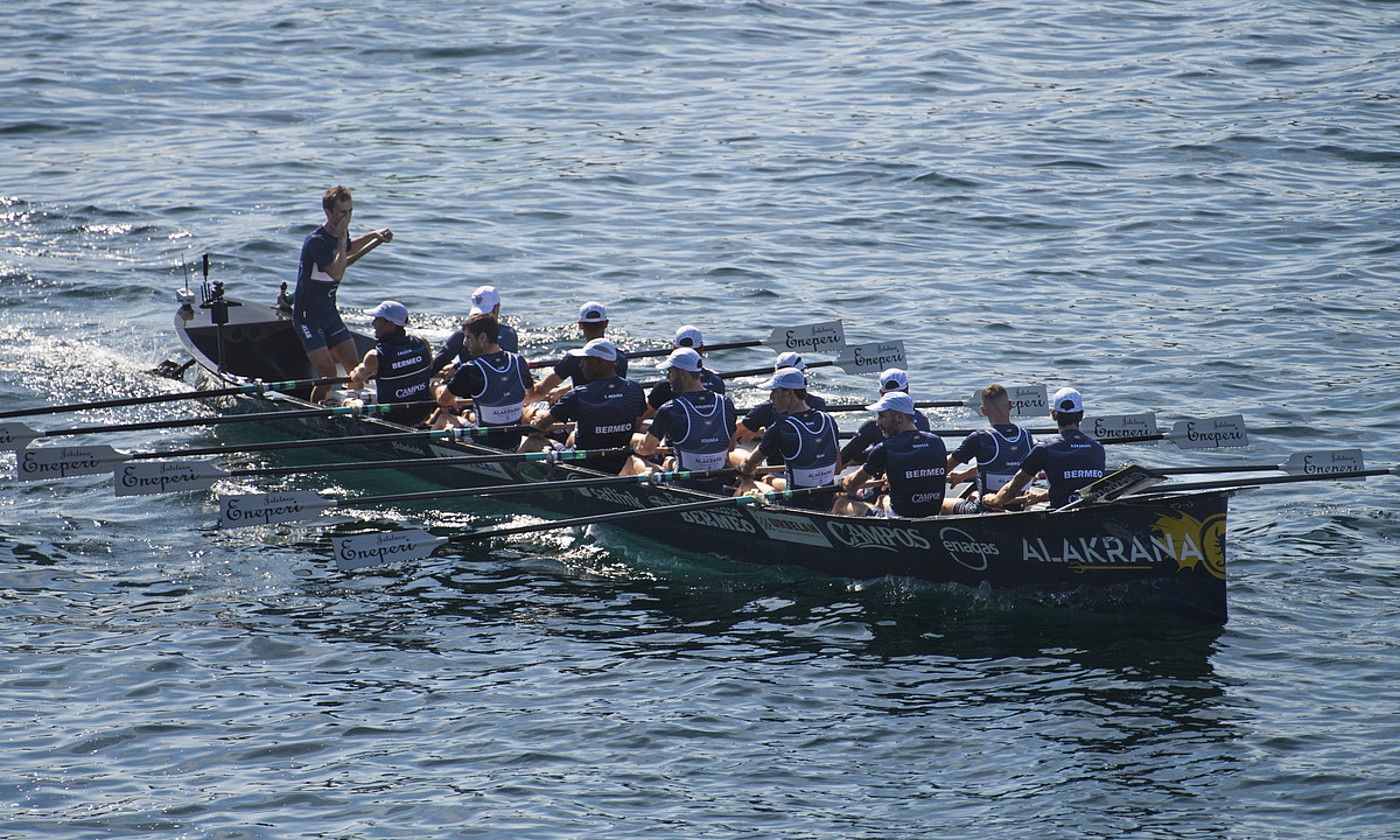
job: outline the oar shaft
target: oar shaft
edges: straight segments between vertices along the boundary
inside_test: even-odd
[[[255,393],[261,388],[265,390],[288,390],[294,388],[343,383],[349,380],[347,376],[246,385],[219,389],[152,395],[141,397],[114,399],[83,403],[22,409],[0,412],[0,419],[28,416],[44,415],[110,408],[219,397]]]
[[[286,450],[290,449],[352,445],[366,443],[384,443],[422,439],[456,439],[458,434],[467,431],[476,432],[477,436],[500,432],[531,431],[535,426],[517,426],[483,427],[478,430],[429,430],[398,433],[372,434],[301,440],[280,441],[231,447],[215,447],[134,453],[126,457],[130,460],[145,460],[163,458],[183,457]]]
[[[551,460],[550,455],[561,461],[579,461],[631,452],[629,447],[617,447],[591,450],[564,450],[559,452],[507,453],[488,455],[432,457],[359,461],[309,466],[254,468],[228,471],[229,477],[260,477],[367,470],[446,466],[469,464],[504,463],[538,460]]]
[[[1282,465],[1257,464],[1259,465],[1234,465],[1167,468],[1152,467],[1153,472],[1163,475],[1222,474],[1243,472],[1280,471],[1286,468]]]
[[[737,473],[734,468],[704,471],[677,471],[645,475],[613,476],[591,479],[503,484],[447,490],[434,490],[408,493],[358,497],[341,500],[337,506],[354,506],[405,501],[432,500],[442,498],[484,496],[501,496],[535,492],[565,490],[623,484],[640,484],[676,480],[702,479]]]
[[[43,431],[40,436],[46,437],[161,429],[195,427],[319,417],[344,416],[371,416],[386,413],[396,408],[426,407],[436,405],[436,401],[419,401],[406,403],[380,404],[370,403],[360,407],[339,407],[203,417],[78,427]]]

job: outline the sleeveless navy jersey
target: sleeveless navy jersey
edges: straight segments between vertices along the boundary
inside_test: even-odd
[[[673,398],[674,394],[670,384],[669,380],[664,380],[655,386],[648,396],[648,402],[651,407],[658,409]],[[708,370],[701,370],[700,375],[701,385],[707,390],[720,395],[725,394],[726,388],[724,380],[715,373]]]
[[[461,364],[472,358],[466,343],[466,333],[464,328],[459,328],[448,338],[443,347],[433,359],[432,368],[434,373],[450,363]],[[501,321],[499,328],[498,346],[504,351],[518,353],[518,335],[515,329]]]
[[[980,429],[967,436],[951,454],[957,463],[966,463],[974,458],[977,462],[977,486],[979,495],[996,492],[1013,477],[1034,446],[1034,442],[1029,432],[1017,424],[995,424],[988,429]]]
[[[938,515],[946,492],[946,475],[947,453],[946,446],[938,436],[920,430],[910,430],[878,443],[870,450],[863,469],[874,478],[888,476],[890,505],[896,515],[903,517],[926,517]]]
[[[1051,506],[1057,508],[1071,501],[1079,489],[1103,477],[1105,465],[1105,451],[1102,444],[1076,429],[1067,431],[1035,445],[1021,465],[1020,470],[1032,475],[1044,470],[1049,482]]]
[[[430,400],[428,391],[431,374],[431,348],[427,341],[420,337],[405,334],[377,342],[378,367],[376,378],[377,399],[381,403],[395,403]],[[412,425],[422,422],[431,411],[431,406],[419,408],[395,408],[385,418],[394,422]]]
[[[794,490],[831,484],[834,480],[839,452],[836,423],[824,412],[810,409],[806,412],[780,416],[763,436],[758,448],[767,453],[778,452],[782,454],[786,468],[787,489]],[[816,496],[785,503],[790,506],[814,510],[829,510],[832,504],[830,496]]]
[[[582,357],[566,355],[554,366],[553,373],[562,381],[571,381],[574,388],[590,382],[582,370]],[[626,377],[628,362],[626,354],[619,349],[617,359],[614,364],[617,376]]]
[[[841,459],[845,462],[859,464],[865,463],[869,449],[886,438],[880,429],[876,420],[872,419],[862,424],[854,435],[841,450]],[[923,413],[916,410],[914,417],[914,423],[917,430],[922,431],[930,431],[929,421]]]
[[[339,244],[337,238],[331,235],[323,227],[319,227],[305,238],[300,255],[297,280],[294,291],[293,310],[294,320],[336,314],[336,293],[340,282],[323,271],[334,259]]]
[[[648,434],[664,441],[673,449],[678,469],[691,470],[721,469],[726,467],[730,440],[737,413],[731,399],[704,389],[679,395],[662,406],[654,416]],[[718,478],[699,482],[684,483],[688,486],[716,492],[724,482]]]
[[[500,426],[520,424],[523,412],[523,405],[526,392],[533,384],[525,360],[518,354],[500,351],[473,358],[460,366],[446,389],[455,396],[473,399],[475,410],[480,426]],[[509,448],[519,444],[520,431],[488,436],[479,440],[491,446]]]
[[[779,415],[770,400],[766,401],[753,407],[743,418],[742,422],[745,427],[753,432],[770,427],[775,421]],[[827,401],[823,398],[809,393],[805,401],[809,408],[825,412],[827,407]]]
[[[551,408],[550,415],[557,422],[577,422],[575,441],[576,448],[587,449],[620,447],[629,445],[636,421],[645,411],[645,393],[638,383],[618,377],[595,380],[571,390]],[[623,455],[591,460],[581,463],[595,469],[617,472],[629,456]]]

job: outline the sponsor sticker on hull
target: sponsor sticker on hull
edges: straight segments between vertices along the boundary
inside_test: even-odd
[[[749,509],[750,513],[770,539],[828,548],[833,547],[831,542],[822,532],[815,522],[807,518],[788,514]]]

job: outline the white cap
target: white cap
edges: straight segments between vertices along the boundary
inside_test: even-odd
[[[915,415],[915,409],[913,399],[907,394],[897,391],[884,393],[878,401],[865,407],[869,410],[875,412],[894,411],[909,415]]]
[[[673,350],[668,357],[658,368],[662,370],[674,368],[690,372],[699,372],[703,367],[703,359],[696,350],[686,347]]]
[[[588,301],[579,309],[578,316],[578,322],[583,323],[600,323],[609,321],[608,316],[605,306],[597,301]]]
[[[1082,397],[1078,391],[1069,387],[1064,387],[1055,392],[1050,402],[1050,408],[1052,412],[1071,413],[1083,411]]]
[[[703,346],[703,335],[700,329],[693,325],[686,324],[681,326],[676,332],[673,341],[673,346],[678,347],[689,347],[698,349]]]
[[[904,370],[896,368],[891,368],[881,372],[879,379],[879,389],[882,394],[891,391],[906,391],[909,387],[908,376]]]
[[[374,318],[383,318],[399,326],[405,326],[408,320],[408,310],[404,305],[396,301],[386,300],[371,309],[363,310],[364,314]]]
[[[579,357],[591,357],[609,361],[616,361],[618,357],[618,352],[614,343],[605,338],[598,338],[589,341],[582,348],[578,348],[568,351],[568,355]]]
[[[774,368],[775,371],[782,368],[794,368],[800,371],[805,371],[806,366],[799,354],[789,351],[779,355],[775,361]]]
[[[501,304],[500,296],[495,287],[488,285],[483,285],[474,290],[471,296],[472,307],[468,315],[491,314]]]
[[[764,383],[758,387],[765,390],[788,389],[798,390],[805,389],[807,385],[804,374],[799,369],[789,367],[779,369]]]

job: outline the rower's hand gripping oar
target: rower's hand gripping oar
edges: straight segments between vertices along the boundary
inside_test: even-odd
[[[276,493],[226,496],[220,499],[220,528],[233,528],[286,523],[310,520],[333,508],[408,501],[429,501],[445,498],[481,496],[500,496],[534,492],[568,490],[622,484],[655,484],[669,481],[714,478],[734,474],[737,470],[725,468],[706,471],[677,471],[562,481],[545,481],[442,490],[435,490],[340,499],[325,497],[314,491],[292,491]]]
[[[789,351],[811,353],[834,351],[839,352],[846,347],[842,321],[838,320],[795,326],[774,327],[768,337],[764,339],[705,345],[697,349],[703,352],[753,347],[766,346],[780,353]],[[675,347],[626,352],[629,359],[668,356]],[[556,366],[562,359],[535,360],[528,364],[531,369]]]
[[[758,496],[745,495],[587,516],[527,525],[488,528],[441,537],[421,529],[377,533],[335,539],[335,560],[341,570],[351,570],[376,566],[388,560],[415,562],[425,559],[438,548],[448,543],[480,540],[513,535],[620,521],[655,515],[676,514],[725,507],[740,507],[765,502],[778,502],[815,495],[833,494],[843,489],[839,483],[812,488],[765,493]]]
[[[255,380],[245,385],[209,390],[202,390],[82,403],[38,407],[0,412],[0,419],[61,413],[189,400],[241,395],[260,394],[271,391],[289,391],[325,385],[349,382],[349,376],[267,382]]]

